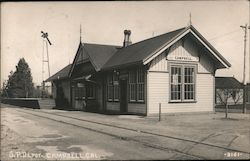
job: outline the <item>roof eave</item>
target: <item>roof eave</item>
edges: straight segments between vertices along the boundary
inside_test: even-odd
[[[100,70],[101,71],[103,72],[106,71],[117,69],[121,69],[125,68],[129,66],[138,65],[143,65],[143,62],[141,61],[134,61],[136,62],[132,62],[120,65],[110,66],[111,67],[106,67]]]
[[[202,39],[207,46],[204,46],[207,48],[212,50],[216,55],[215,57],[218,56],[218,58],[217,58],[221,63],[223,66],[223,68],[230,68],[231,66],[231,64],[217,51],[204,37],[191,25],[190,24],[191,33],[194,34],[195,34]],[[198,40],[200,41],[199,38]],[[222,68],[217,68],[220,69]]]
[[[143,64],[145,65],[147,64],[156,57],[158,56],[158,53],[162,53],[164,50],[168,48],[173,44],[179,40],[178,37],[180,37],[180,38],[188,33],[188,31],[190,28],[188,27],[186,28],[178,34],[175,36],[170,40],[160,47],[155,51],[152,53],[147,57],[143,59]]]
[[[222,66],[222,68],[227,68],[231,67],[231,64],[215,49],[200,33],[191,25],[184,30],[178,34],[169,41],[163,45],[154,52],[148,56],[148,57],[143,60],[143,63],[144,65],[149,63],[151,61],[161,53],[175,43],[183,37],[190,32],[192,34],[210,51],[221,64]],[[220,69],[219,67],[218,69]]]
[[[47,79],[43,82],[49,82],[58,81],[62,80],[69,79],[69,77],[60,77],[59,79],[57,78],[50,79],[50,78]]]

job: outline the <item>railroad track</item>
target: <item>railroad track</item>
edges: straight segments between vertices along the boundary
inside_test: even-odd
[[[41,111],[38,112],[30,109],[23,109],[21,110],[15,109],[16,111],[28,114],[35,116],[44,118],[58,122],[63,123],[77,127],[85,129],[99,133],[111,136],[119,139],[136,142],[148,147],[157,149],[159,150],[170,151],[186,156],[191,157],[194,159],[203,159],[201,160],[209,159],[199,155],[187,153],[191,150],[189,149],[187,152],[181,151],[178,149],[160,146],[158,145],[136,139],[132,137],[126,137],[109,132],[105,131],[101,128],[102,130],[95,128],[95,129],[88,126],[88,127],[72,123],[72,121],[64,121],[59,119],[55,119],[53,116],[58,116],[58,117],[70,119],[80,121],[91,124],[99,125],[111,128],[124,130],[136,133],[150,135],[150,136],[159,137],[176,140],[177,141],[182,141],[190,143],[192,143],[195,145],[201,145],[206,146],[209,148],[218,148],[227,151],[234,152],[238,152],[244,154],[250,155],[250,153],[245,151],[237,150],[225,147],[215,145],[207,143],[201,142],[205,140],[199,141],[197,141],[180,138],[161,134],[130,128],[124,127],[119,126],[105,123],[78,118],[62,115],[60,114]],[[46,114],[47,116],[41,115],[41,113]],[[52,117],[53,118],[49,117],[50,116],[52,116]]]

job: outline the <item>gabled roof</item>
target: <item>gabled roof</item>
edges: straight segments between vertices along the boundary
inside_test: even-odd
[[[104,66],[103,68],[104,70],[106,69],[118,67],[124,65],[136,63],[143,63],[143,60],[151,54],[161,46],[185,30],[185,28],[180,28],[180,29],[170,32],[151,38],[132,44],[124,48],[119,49],[113,57],[109,60],[107,62]]]
[[[215,77],[215,87],[221,89],[227,89],[242,88],[243,86],[243,84],[236,79],[237,78],[231,77]]]
[[[50,77],[46,80],[44,81],[47,82],[48,82],[56,80],[65,79],[70,77],[68,77],[69,71],[70,69],[72,64],[70,64],[66,66],[62,69]]]
[[[88,59],[91,63],[97,72],[98,71],[103,67],[103,66],[116,52],[118,48],[120,48],[119,46],[109,45],[96,44],[84,43],[80,43],[75,57],[71,68],[69,72],[69,76],[71,77],[72,72],[77,62],[78,55],[83,54],[87,54],[84,56],[89,58]]]
[[[151,38],[132,44],[126,47],[122,47],[110,45],[93,44],[85,43],[80,43],[74,60],[69,70],[69,77],[71,77],[72,72],[76,64],[77,59],[79,54],[87,54],[83,56],[87,59],[81,63],[85,63],[90,61],[96,71],[103,71],[122,67],[135,64],[141,64],[146,65],[165,50],[188,34],[191,34],[195,39],[199,43],[208,51],[209,56],[213,58],[216,62],[216,68],[227,68],[231,66],[231,64],[210,44],[191,24],[190,26],[183,28],[178,29],[164,34]]]
[[[117,51],[120,46],[106,45],[94,44],[84,43],[83,45],[83,49],[86,51],[89,56],[90,60],[94,65],[97,71],[99,71],[104,65]]]
[[[227,68],[231,66],[231,65],[212,45],[194,28],[191,24],[190,26],[183,28],[178,29],[155,37],[144,40],[134,44],[128,46],[124,48],[119,49],[110,60],[109,59],[105,65],[104,64],[103,70],[106,70],[131,64],[147,64],[169,47],[182,38],[186,35],[190,33],[210,52],[210,57],[212,57],[220,63],[217,67],[218,68]]]

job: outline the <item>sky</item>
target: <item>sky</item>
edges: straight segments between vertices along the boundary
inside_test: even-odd
[[[1,82],[8,79],[8,76],[11,70],[15,71],[15,67],[20,58],[24,57],[30,67],[35,85],[40,85],[42,81],[42,63],[43,41],[41,35],[41,31],[48,32],[49,38],[52,43],[49,47],[50,73],[52,75],[70,63],[72,63],[80,41],[80,23],[82,27],[82,41],[88,43],[106,44],[115,45],[122,45],[123,39],[123,30],[128,29],[132,30],[131,39],[133,43],[183,27],[187,26],[190,20],[190,12],[192,24],[232,65],[230,69],[217,70],[216,76],[233,76],[242,82],[243,68],[243,64],[244,32],[240,25],[249,24],[249,1],[245,0],[239,1],[143,1],[127,2],[123,1],[111,2],[5,2],[1,3]],[[249,56],[247,56],[247,81],[249,78]],[[247,55],[249,55],[249,41],[247,41]],[[48,70],[44,74],[44,78],[48,78]],[[249,30],[246,38],[249,40]]]

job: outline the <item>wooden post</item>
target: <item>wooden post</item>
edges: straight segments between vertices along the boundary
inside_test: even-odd
[[[228,104],[226,102],[226,109],[224,110],[226,110],[225,114],[225,118],[229,117],[228,116]]]
[[[159,103],[159,121],[161,121],[161,103]]]
[[[243,113],[246,113],[246,95],[247,89],[246,91],[246,86],[247,85],[243,84]]]

